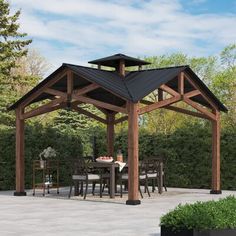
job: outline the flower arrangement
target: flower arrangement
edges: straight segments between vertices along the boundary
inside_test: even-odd
[[[53,157],[56,157],[57,153],[56,152],[54,148],[53,150],[53,148],[49,146],[50,147],[48,147],[45,149],[39,154],[40,160],[43,160],[43,158],[46,159]]]

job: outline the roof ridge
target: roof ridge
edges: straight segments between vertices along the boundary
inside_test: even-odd
[[[136,72],[148,71],[157,70],[169,69],[176,68],[182,68],[180,67],[186,68],[190,68],[190,66],[188,65],[178,65],[180,66],[175,66],[163,67],[159,68],[145,69],[141,70],[129,71],[129,73]]]
[[[99,69],[91,67],[78,65],[74,64],[66,63],[62,63],[62,65],[67,66],[73,66],[80,67],[88,69],[91,69],[99,71],[111,72],[115,72],[116,71],[112,71],[101,69]]]

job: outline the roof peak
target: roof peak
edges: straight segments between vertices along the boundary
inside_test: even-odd
[[[150,64],[149,62],[142,60],[138,58],[133,58],[135,57],[128,56],[124,54],[119,53],[110,56],[98,59],[91,61],[90,61],[87,63],[94,64],[104,66],[113,67],[117,68],[119,66],[119,62],[123,59],[126,67],[133,66],[138,66]]]

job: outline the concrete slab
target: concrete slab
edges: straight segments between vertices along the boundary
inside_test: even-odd
[[[125,206],[126,196],[121,199],[118,195],[115,199],[110,199],[107,194],[101,199],[97,196],[88,195],[88,199],[84,200],[80,197],[67,198],[68,188],[63,188],[58,196],[54,191],[42,198],[41,190],[37,192],[36,196],[32,196],[32,191],[29,190],[26,197],[14,197],[12,191],[0,192],[0,236],[19,236],[28,235],[32,236],[43,235],[51,236],[55,235],[60,236],[72,236],[76,235],[89,236],[127,236],[160,236],[159,220],[161,216],[181,203],[190,203],[198,201],[204,201],[221,198],[230,195],[236,195],[235,191],[223,191],[223,195],[210,195],[208,190],[168,188],[168,192],[165,192],[161,195],[155,193],[149,198],[145,195],[141,205],[133,206]]]

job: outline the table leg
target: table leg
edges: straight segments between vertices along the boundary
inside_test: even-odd
[[[115,169],[114,165],[111,165],[110,170],[110,198],[114,198],[115,196]]]
[[[159,180],[158,187],[158,191],[161,195],[163,191],[163,164],[161,161],[159,164],[159,177],[158,182]]]

